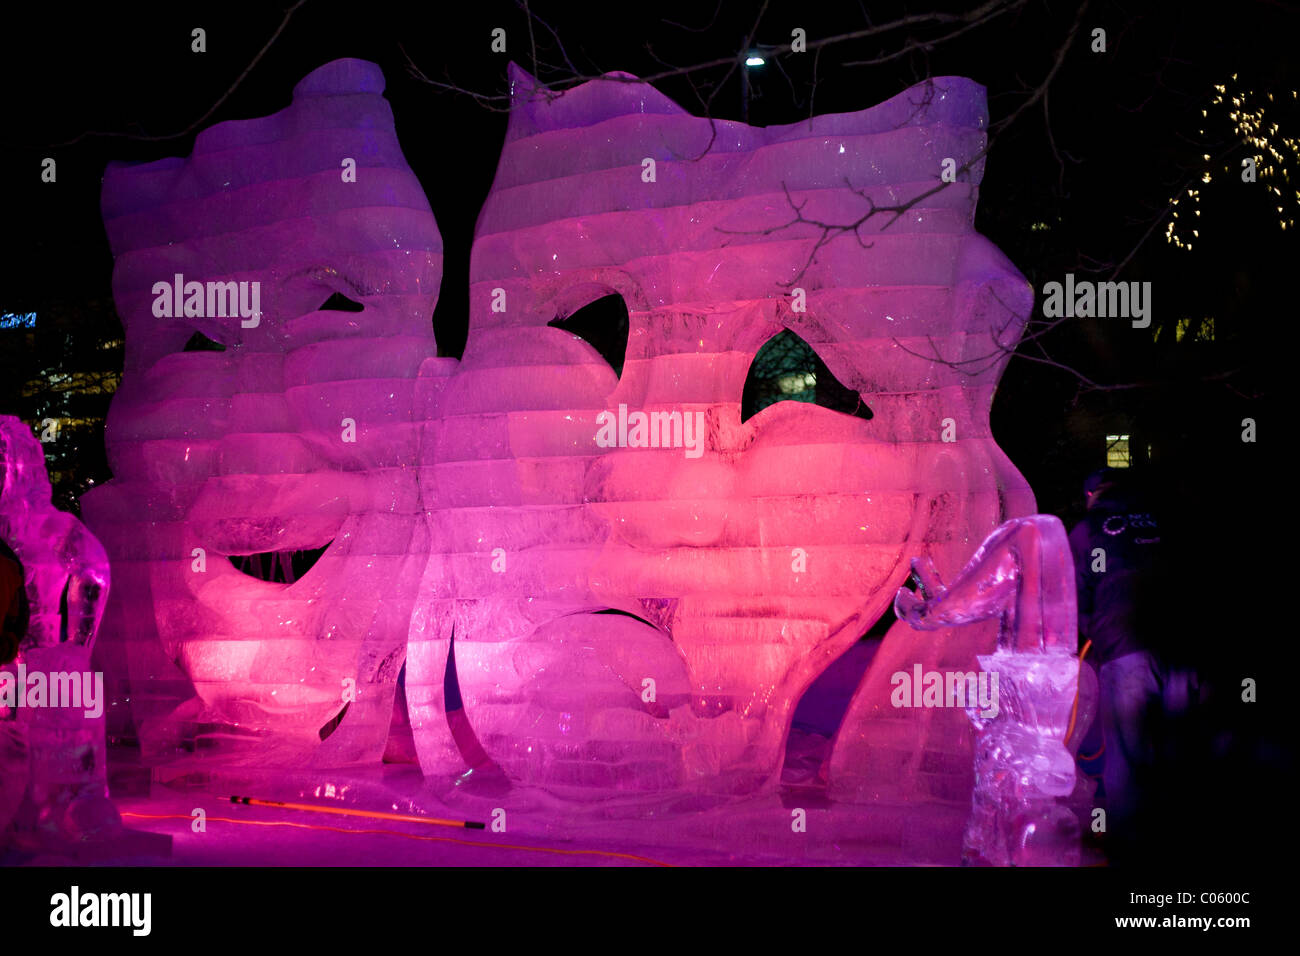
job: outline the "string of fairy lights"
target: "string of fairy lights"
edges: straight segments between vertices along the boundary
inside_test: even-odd
[[[1296,227],[1295,210],[1300,204],[1300,190],[1292,187],[1288,168],[1300,165],[1300,139],[1281,135],[1279,123],[1268,118],[1279,111],[1279,98],[1285,102],[1285,94],[1261,93],[1237,89],[1237,75],[1233,73],[1230,84],[1216,84],[1210,107],[1223,107],[1237,137],[1252,149],[1252,155],[1242,160],[1240,171],[1227,162],[1222,167],[1221,174],[1232,175],[1239,172],[1246,181],[1258,181],[1271,195],[1279,227],[1283,230]],[[1191,250],[1194,239],[1199,238],[1201,188],[1188,187],[1184,193],[1172,199],[1173,214],[1166,228],[1166,240],[1177,248]],[[1199,178],[1202,185],[1211,183],[1218,169],[1212,169],[1211,154],[1201,156],[1205,165]],[[1181,219],[1179,205],[1185,199],[1191,207],[1192,216],[1187,220]],[[1210,109],[1204,109],[1201,115],[1208,120]],[[1299,98],[1293,89],[1290,93],[1293,102]]]

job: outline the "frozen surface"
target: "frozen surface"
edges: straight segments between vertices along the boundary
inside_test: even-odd
[[[441,244],[428,204],[399,151],[377,67],[341,60],[310,74],[281,114],[205,130],[189,158],[108,169],[102,206],[116,261],[113,289],[127,328],[127,368],[107,426],[114,481],[85,497],[85,514],[112,551],[119,582],[108,622],[115,671],[149,760],[175,760],[177,746],[272,765],[379,760],[403,657],[411,727],[424,774],[445,781],[471,768],[590,805],[610,793],[773,794],[778,784],[792,718],[803,692],[883,614],[918,557],[949,576],[1003,520],[1034,511],[1032,493],[989,433],[991,395],[1033,301],[1028,283],[972,226],[988,120],[982,87],[961,78],[937,78],[863,111],[763,129],[696,118],[652,88],[616,74],[550,97],[512,67],[515,102],[492,190],[480,215],[471,256],[469,340],[462,361],[437,357],[429,322],[440,278]],[[993,624],[915,633],[897,624],[874,657],[818,776],[842,802],[965,804],[971,789],[971,731],[960,714],[901,713],[889,707],[889,674],[913,663],[969,666],[995,645]],[[184,280],[261,282],[261,318],[156,315],[154,286]],[[746,409],[757,354],[789,331],[823,364],[795,369],[798,398]],[[613,293],[627,306],[628,328],[608,354],[554,323]],[[320,310],[333,292],[364,305],[361,313]],[[445,693],[453,634],[460,708]],[[664,416],[655,448],[635,416]],[[185,351],[196,331],[227,350]],[[325,551],[304,574],[292,551]],[[851,401],[829,408],[830,377]],[[356,182],[339,174],[346,157],[357,160]],[[950,158],[958,181],[939,180]]]
[[[933,804],[863,814],[860,807],[813,803],[793,794],[775,793],[740,798],[683,800],[677,795],[623,795],[595,804],[574,805],[537,788],[516,787],[503,796],[475,793],[466,787],[442,787],[415,768],[373,764],[337,770],[286,770],[208,763],[206,772],[189,775],[158,769],[159,782],[118,798],[126,824],[174,837],[171,859],[137,856],[119,862],[171,865],[443,866],[584,866],[723,865],[956,865],[965,809]],[[360,816],[350,817],[229,803],[232,794],[342,809],[481,821],[489,825],[483,831],[439,827]],[[199,806],[207,811],[206,832],[194,833],[192,810]],[[808,824],[802,833],[791,826],[796,810],[802,810]],[[491,829],[494,818],[504,830]],[[20,861],[0,858],[0,865]]]

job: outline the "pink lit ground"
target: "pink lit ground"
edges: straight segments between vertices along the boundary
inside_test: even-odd
[[[414,765],[385,765],[335,772],[317,770],[271,774],[252,769],[208,771],[196,760],[188,776],[177,770],[155,772],[144,793],[149,773],[128,763],[116,763],[113,775],[119,789],[139,791],[115,798],[128,826],[173,837],[171,858],[139,854],[95,860],[105,864],[199,866],[428,866],[681,865],[955,865],[965,809],[941,804],[893,808],[830,804],[816,787],[784,786],[779,794],[735,802],[686,805],[658,800],[623,802],[607,800],[581,806],[565,804],[540,791],[516,788],[504,796],[477,795],[424,778]],[[506,808],[507,832],[476,831],[229,804],[230,794],[325,806],[490,821],[493,808]],[[825,741],[811,734],[795,740],[786,779],[802,776],[798,751],[815,755]],[[802,807],[807,813],[807,832],[792,832],[792,809]],[[199,807],[207,814],[206,833],[192,832],[190,814]],[[57,864],[71,861],[45,857],[27,862]]]

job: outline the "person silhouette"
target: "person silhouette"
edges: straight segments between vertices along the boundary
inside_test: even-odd
[[[1142,782],[1155,761],[1154,730],[1163,709],[1186,707],[1190,684],[1164,666],[1158,652],[1159,636],[1151,627],[1159,618],[1149,606],[1164,592],[1159,583],[1163,560],[1159,523],[1131,475],[1120,469],[1102,468],[1089,475],[1083,484],[1088,511],[1070,533],[1078,597],[1079,641],[1091,643],[1087,658],[1097,669],[1100,687],[1100,723],[1105,746],[1102,776],[1108,811],[1108,842],[1113,858],[1129,856],[1136,847]]]

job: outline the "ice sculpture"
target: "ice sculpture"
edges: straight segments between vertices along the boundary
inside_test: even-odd
[[[85,827],[87,820],[116,824],[116,812],[107,798],[103,681],[97,685],[90,657],[110,586],[109,564],[103,547],[76,517],[53,508],[42,446],[21,419],[0,415],[0,535],[21,561],[30,612],[28,627],[16,660],[0,668],[0,720],[7,725],[3,729],[3,814],[14,815],[24,800],[32,815],[56,832]],[[10,821],[0,818],[0,831]]]
[[[107,664],[129,688],[133,715],[146,757],[155,761],[185,748],[267,762],[378,760],[384,749],[414,596],[429,548],[414,475],[420,424],[412,420],[413,385],[422,361],[436,353],[430,320],[441,278],[442,242],[427,200],[402,155],[377,66],[342,59],[317,69],[296,86],[291,105],[270,117],[219,124],[199,134],[190,157],[109,166],[104,178],[103,217],[114,256],[114,297],[126,328],[126,368],[105,429],[113,481],[84,496],[84,514],[112,553],[117,581],[108,624]]]
[[[30,613],[24,648],[46,648],[65,642],[90,649],[98,629],[109,589],[109,564],[102,545],[75,516],[53,508],[43,449],[30,430],[19,418],[0,414],[0,466],[3,470],[3,486],[0,492],[0,538],[9,544],[24,566]]]
[[[440,367],[425,407],[436,428],[424,446],[420,482],[434,549],[412,621],[407,677],[417,744],[426,773],[448,773],[466,764],[439,714],[448,644],[453,633],[463,711],[488,757],[515,779],[559,787],[744,791],[775,784],[794,707],[813,679],[885,612],[916,556],[954,571],[977,541],[1006,518],[1034,511],[1030,489],[988,432],[991,395],[1033,301],[1028,283],[972,226],[987,121],[983,88],[959,77],[933,79],[868,110],[764,129],[693,116],[649,86],[617,73],[559,94],[536,94],[534,79],[512,67],[513,109],[495,181],[478,222],[472,256],[470,331],[464,358],[448,379]],[[959,722],[877,720],[889,687],[870,676],[837,743],[831,783],[845,799],[870,799],[882,785],[909,799],[924,755],[942,752],[949,798],[969,795],[970,737]],[[747,374],[760,348],[789,329],[870,409],[871,419],[805,402],[779,401],[743,419]],[[628,307],[628,332],[609,355],[553,323],[612,293]],[[993,644],[989,628],[940,632],[925,655],[967,658]],[[915,653],[915,641],[891,634],[880,659]],[[893,760],[858,759],[882,740]],[[940,173],[949,162],[962,175],[945,186]]]
[[[1000,691],[994,708],[967,707],[967,713],[978,730],[972,810],[963,845],[964,862],[1000,865],[1078,865],[1080,854],[1080,826],[1073,812],[1058,799],[1074,794],[1076,782],[1074,759],[1065,742],[1078,692],[1077,623],[1073,559],[1063,524],[1053,516],[1035,515],[1006,522],[986,539],[948,589],[927,559],[914,559],[913,568],[920,595],[903,587],[894,598],[897,617],[915,629],[928,630],[996,619],[1000,630],[996,652],[978,657],[982,671],[997,676],[992,685]]]
[[[462,362],[436,357],[429,322],[440,276],[441,246],[428,204],[400,154],[376,66],[341,60],[310,73],[281,114],[205,130],[189,158],[108,169],[103,212],[116,259],[114,293],[127,325],[127,369],[106,430],[115,480],[85,497],[85,514],[113,553],[118,581],[106,628],[147,754],[157,760],[183,743],[275,761],[379,759],[403,654],[411,725],[422,768],[432,776],[501,767],[513,780],[581,791],[692,789],[735,793],[775,785],[794,706],[815,677],[884,613],[915,557],[953,574],[976,542],[1006,519],[1034,511],[1030,489],[990,436],[988,414],[994,388],[1033,301],[1028,283],[972,226],[987,120],[982,87],[961,78],[935,78],[870,109],[764,129],[692,116],[649,86],[617,73],[554,96],[513,66],[514,107],[493,188],[480,217],[472,254],[470,335]],[[844,800],[969,798],[971,738],[963,720],[889,712],[888,672],[919,651],[901,624],[887,639],[840,730],[827,771],[832,792]],[[791,335],[821,364],[793,370],[804,398],[837,388],[852,401],[746,403],[760,350]],[[557,324],[609,294],[625,302],[629,328],[598,348]],[[994,644],[991,625],[938,630],[919,652],[925,662],[968,661]]]

